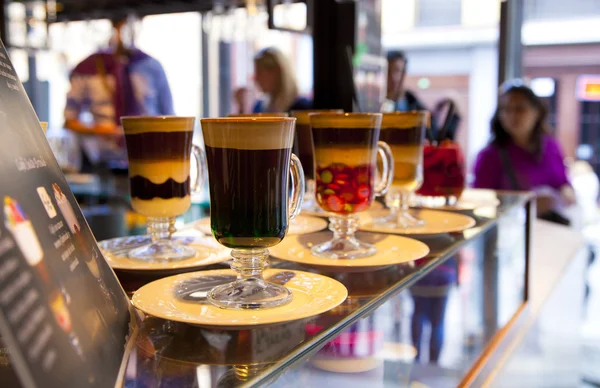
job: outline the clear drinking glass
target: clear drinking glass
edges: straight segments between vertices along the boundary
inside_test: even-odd
[[[208,300],[219,307],[241,309],[254,309],[274,307],[290,302],[292,296],[289,290],[282,286],[266,282],[263,277],[263,271],[268,265],[268,248],[281,242],[288,230],[289,221],[299,213],[304,193],[304,174],[300,161],[292,152],[295,118],[265,117],[241,117],[235,118],[201,119],[207,158],[210,187],[211,228],[214,236],[219,243],[232,249],[233,263],[231,267],[239,274],[235,282],[216,287],[209,292]],[[291,194],[287,183],[291,175]]]
[[[322,211],[315,200],[314,157],[314,147],[310,123],[310,113],[343,113],[343,110],[336,109],[334,110],[299,110],[291,111],[291,116],[296,118],[296,129],[295,133],[293,151],[299,158],[302,164],[305,173],[306,191],[304,196],[304,200],[302,204],[302,210],[313,212],[317,212]]]
[[[150,244],[131,250],[128,254],[130,258],[142,260],[180,260],[196,256],[196,249],[174,242],[171,237],[176,230],[174,225],[176,217],[186,212],[191,204],[190,194],[199,190],[202,184],[202,173],[205,169],[204,165],[205,157],[203,151],[192,143],[194,122],[194,117],[122,117],[121,121],[125,136],[129,165],[131,203],[134,210],[147,217],[147,229],[152,241]],[[197,166],[194,187],[191,187],[190,173],[192,152],[195,157]]]
[[[381,128],[380,139],[388,143],[392,150],[394,158],[394,179],[385,199],[386,205],[391,210],[388,216],[375,220],[375,224],[393,229],[420,226],[425,223],[421,220],[416,218],[409,213],[409,203],[411,196],[423,183],[423,152],[426,129],[429,122],[429,112],[425,111],[384,113]]]
[[[465,187],[466,177],[465,159],[462,151],[458,144],[451,141],[447,140],[435,145],[426,145],[423,152],[424,156],[424,176],[423,183],[417,191],[420,203],[430,207],[449,206],[454,206],[460,198]]]
[[[375,246],[358,240],[354,235],[359,225],[357,213],[368,209],[376,195],[385,195],[393,177],[393,158],[391,148],[384,142],[378,141],[382,117],[380,113],[319,113],[310,115],[314,143],[316,178],[316,199],[320,207],[331,214],[329,229],[333,231],[334,235],[332,240],[312,247],[312,254],[320,257],[336,259],[350,259],[370,256],[376,253]],[[374,184],[377,154],[381,155],[383,168],[381,181],[378,186]]]

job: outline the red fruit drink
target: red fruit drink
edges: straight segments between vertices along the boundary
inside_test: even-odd
[[[371,256],[376,254],[376,246],[358,240],[355,236],[360,221],[355,213],[367,210],[370,206],[375,195],[381,195],[386,192],[393,178],[391,166],[393,162],[392,151],[386,143],[379,141],[382,114],[321,113],[310,116],[314,143],[316,182],[315,196],[318,204],[325,211],[330,212],[330,229],[333,233],[333,239],[313,246],[310,251],[315,256],[332,259],[351,259]],[[374,182],[377,153],[382,155],[383,164],[382,183],[375,187]]]
[[[350,214],[366,210],[371,205],[374,196],[372,186],[373,188],[374,166],[365,164],[351,166],[340,163],[334,163],[329,165],[317,167],[317,180],[316,197],[319,204],[325,211],[340,214]]]
[[[376,129],[354,128],[317,128],[312,130],[321,141],[315,141],[316,198],[318,203],[325,211],[343,215],[351,214],[367,210],[370,206],[374,198],[374,182],[376,163],[376,145],[377,137],[372,133]]]
[[[424,149],[424,181],[417,193],[422,196],[438,197],[442,196],[448,199],[453,198],[456,200],[460,197],[465,186],[465,164],[463,154],[457,143],[447,141],[437,146],[426,145]]]

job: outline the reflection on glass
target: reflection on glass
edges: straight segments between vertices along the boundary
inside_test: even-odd
[[[148,317],[142,324],[141,331],[136,340],[132,361],[136,363],[133,375],[129,375],[127,383],[138,382],[132,386],[138,386],[147,377],[154,385],[180,387],[237,387],[252,379],[286,355],[305,340],[305,321],[297,321],[257,328],[240,330],[228,330],[205,328]]]
[[[298,158],[291,153],[295,118],[253,117],[241,118],[201,119],[206,150],[210,183],[211,227],[214,236],[220,244],[232,249],[233,264],[231,268],[238,272],[238,280],[212,289],[208,295],[209,301],[220,307],[241,309],[275,307],[289,302],[292,296],[288,288],[264,281],[262,273],[268,264],[268,248],[280,243],[287,232],[290,219],[299,212],[304,190],[304,175]],[[291,172],[292,182],[291,202],[288,207],[289,198],[288,181]]]
[[[444,328],[446,308],[451,287],[455,285],[457,281],[457,265],[456,258],[452,258],[440,265],[419,281],[410,290],[414,305],[414,309],[411,321],[411,332],[413,344],[417,350],[416,360],[423,361],[422,348],[428,347],[429,363],[438,363],[440,355],[444,342],[445,333]],[[425,326],[430,326],[429,346],[425,343],[423,333]]]
[[[316,370],[311,373],[314,380],[313,386],[320,386],[319,381],[326,381],[333,386],[378,386],[388,382],[395,386],[404,387],[409,385],[411,372],[417,351],[412,345],[390,339],[389,327],[385,323],[390,316],[386,315],[384,320],[382,314],[375,313],[351,325],[342,331],[337,337],[330,341],[311,359],[310,363]],[[307,331],[316,331],[319,327],[315,325],[307,325]]]
[[[377,252],[375,246],[358,240],[354,235],[358,227],[358,218],[356,213],[364,211],[370,207],[375,195],[384,195],[393,179],[393,157],[389,146],[384,142],[378,141],[382,114],[319,113],[310,115],[314,143],[316,180],[316,199],[320,207],[330,214],[330,228],[334,233],[333,240],[313,246],[312,253],[316,256],[334,259],[350,259],[371,256]],[[376,188],[374,181],[377,153],[381,155],[383,163],[383,179]]]

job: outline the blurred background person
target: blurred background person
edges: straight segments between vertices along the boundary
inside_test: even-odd
[[[415,94],[410,91],[405,89],[404,84],[406,73],[406,69],[408,61],[403,51],[390,51],[387,55],[388,68],[387,89],[386,99],[394,103],[392,111],[398,111],[402,112],[418,110],[427,110],[426,106],[417,98]]]
[[[497,190],[532,190],[538,194],[537,208],[539,217],[563,224],[570,223],[555,211],[562,206],[568,206],[575,203],[575,194],[569,182],[560,147],[556,140],[549,134],[547,122],[547,110],[543,102],[529,87],[522,85],[511,85],[503,89],[499,97],[499,104],[491,122],[492,142],[478,154],[474,168],[475,180],[473,186],[477,188],[485,188]]]
[[[70,90],[67,95],[67,101],[64,114],[66,128],[80,135],[82,154],[82,171],[90,171],[101,165],[106,165],[111,168],[125,168],[127,164],[123,135],[120,126],[120,116],[149,115],[174,115],[171,91],[163,68],[157,60],[135,47],[133,23],[128,22],[129,17],[122,16],[112,19],[113,35],[109,48],[90,55],[74,68],[70,76]],[[90,119],[84,119],[86,113]]]
[[[407,67],[408,59],[403,51],[394,50],[387,53],[388,74],[387,79],[387,90],[386,97],[381,110],[384,112],[392,112],[396,111],[403,112],[411,111],[428,110],[425,104],[420,101],[414,93],[406,89],[404,84],[407,72]],[[434,139],[437,132],[437,123],[433,114],[432,116],[430,126]]]
[[[270,112],[268,113],[283,112],[288,112],[292,110],[306,110],[312,108],[312,102],[306,98],[298,96],[298,88],[296,79],[289,61],[282,52],[275,48],[267,48],[262,50],[255,56],[254,61],[255,74],[254,78],[257,85],[260,90],[265,95],[264,99],[257,101],[253,108],[252,112],[257,113]]]

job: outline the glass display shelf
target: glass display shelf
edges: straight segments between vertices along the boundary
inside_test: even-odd
[[[430,254],[422,259],[373,271],[351,272],[326,272],[294,263],[272,259],[271,267],[321,273],[339,281],[347,287],[349,295],[345,302],[333,310],[310,319],[251,329],[229,330],[200,327],[149,317],[143,322],[128,363],[124,387],[246,387],[263,386],[284,387],[329,386],[362,387],[396,387],[418,382],[425,386],[455,386],[483,370],[487,349],[494,345],[502,331],[513,321],[526,304],[531,221],[535,208],[529,193],[498,192],[499,206],[460,212],[477,220],[474,227],[459,233],[416,237],[430,247]],[[120,277],[124,288],[131,293],[145,282],[140,279]]]

